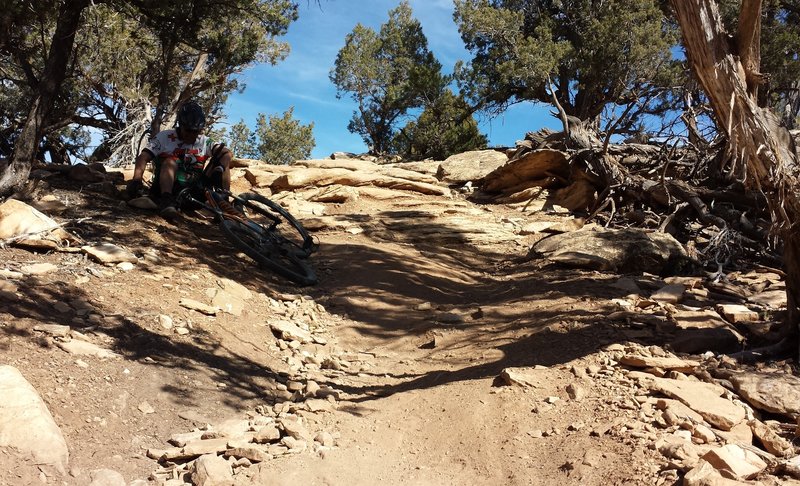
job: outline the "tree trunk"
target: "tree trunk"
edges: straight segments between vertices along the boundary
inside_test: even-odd
[[[162,48],[162,62],[158,87],[158,99],[154,117],[151,122],[150,130],[151,138],[160,132],[168,114],[174,111],[170,105],[170,95],[169,90],[171,74],[173,67],[173,61],[178,42],[171,34],[163,34],[160,40]]]
[[[56,29],[52,39],[44,70],[36,88],[25,123],[16,142],[9,166],[0,176],[0,196],[9,195],[24,184],[27,179],[43,133],[44,122],[55,100],[61,85],[66,76],[68,63],[72,53],[76,32],[80,24],[82,12],[89,4],[89,0],[63,0],[60,5]]]
[[[761,76],[759,72],[759,59],[756,52],[760,35],[760,20],[761,0],[744,0],[741,8],[738,33],[731,41],[723,28],[716,0],[670,0],[680,26],[687,55],[696,76],[710,99],[718,126],[728,137],[734,164],[743,164],[746,186],[767,194],[775,230],[782,238],[784,245],[784,261],[787,277],[788,322],[796,333],[799,321],[798,306],[800,302],[800,227],[791,225],[800,220],[800,196],[795,189],[800,181],[793,142],[787,130],[780,126],[778,117],[767,109],[758,108],[756,100],[756,88]]]

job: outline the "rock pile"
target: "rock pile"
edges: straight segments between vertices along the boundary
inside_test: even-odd
[[[777,319],[786,304],[785,285],[780,275],[768,269],[755,271],[730,273],[726,282],[717,282],[713,279],[698,277],[671,277],[661,278],[647,275],[623,277],[612,283],[611,288],[625,295],[610,300],[619,309],[605,316],[610,321],[623,322],[634,329],[625,332],[631,337],[642,335],[658,336],[666,341],[674,351],[685,353],[701,353],[711,350],[717,352],[736,352],[746,340],[753,342],[775,340]]]
[[[763,478],[768,474],[786,475],[800,480],[800,448],[792,444],[800,435],[799,413],[796,405],[800,396],[800,380],[782,370],[770,370],[769,374],[742,370],[742,365],[727,357],[706,353],[700,360],[682,358],[659,347],[630,343],[609,345],[600,355],[601,365],[573,366],[575,377],[589,377],[616,397],[610,405],[628,412],[628,419],[619,420],[609,427],[587,428],[590,435],[609,434],[659,452],[664,460],[659,466],[657,484],[674,484],[681,476],[685,485],[729,484],[724,480],[742,481]],[[526,387],[537,387],[537,369],[510,368],[503,371],[500,378],[503,383]],[[567,392],[571,399],[581,399],[583,395],[581,385],[571,384]],[[545,431],[540,434],[545,437],[553,433]],[[551,397],[551,403],[557,402],[559,397]],[[573,426],[579,431],[584,424]],[[759,395],[757,390],[770,390]]]
[[[327,327],[323,322],[329,322],[325,308],[309,297],[291,294],[276,293],[271,296],[263,295],[273,316],[267,323],[275,338],[275,345],[283,354],[287,369],[285,374],[274,382],[268,400],[275,404],[258,406],[243,419],[231,419],[214,425],[208,424],[188,432],[174,435],[169,439],[170,448],[147,450],[147,456],[159,462],[160,466],[149,478],[162,486],[231,484],[240,478],[249,476],[251,466],[285,455],[307,451],[321,454],[335,446],[337,434],[315,428],[313,416],[336,408],[341,392],[328,385],[321,384],[310,378],[315,372],[320,379],[326,379],[321,370],[332,373],[350,365],[342,357],[342,353],[315,353],[308,348],[328,346]]]
[[[230,420],[214,425],[208,425],[185,433],[173,435],[168,441],[173,447],[165,449],[147,449],[147,456],[160,462],[161,467],[153,473],[150,479],[164,486],[182,486],[187,483],[197,486],[211,486],[221,484],[231,484],[239,476],[248,476],[247,469],[254,464],[268,461],[282,455],[312,450],[318,453],[335,446],[335,436],[325,431],[313,431],[308,426],[300,408],[287,402],[273,407],[260,407],[245,420]]]

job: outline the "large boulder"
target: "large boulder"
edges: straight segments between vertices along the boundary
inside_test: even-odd
[[[652,232],[633,228],[616,230],[594,226],[584,228],[578,231],[550,236],[539,241],[532,248],[532,252],[551,261],[571,266],[603,271],[665,273],[680,273],[681,268],[688,263],[689,259],[682,245],[668,233]]]
[[[800,416],[800,378],[792,375],[765,373],[743,372],[745,373],[730,373],[727,377],[742,398],[755,408],[772,413],[796,417]]]
[[[454,185],[462,185],[470,181],[475,182],[480,181],[488,174],[492,172],[499,167],[507,163],[508,158],[505,153],[493,150],[482,150],[480,151],[471,151],[451,156],[441,163],[437,172],[437,178],[443,182]]]
[[[449,195],[449,189],[438,185],[390,176],[375,172],[364,172],[338,168],[330,168],[326,169],[301,167],[281,176],[274,180],[270,187],[277,191],[292,191],[306,187],[320,187],[333,185],[354,186],[363,186],[368,185],[416,192],[433,195]]]
[[[31,458],[38,464],[54,467],[63,474],[68,464],[69,454],[66,442],[63,435],[46,406],[35,389],[16,368],[0,364],[0,394],[3,398],[0,402],[0,448],[6,448]]]
[[[10,199],[0,205],[0,240],[13,238],[15,243],[19,245],[47,249],[54,249],[59,247],[63,242],[78,243],[80,240],[61,228],[57,222],[34,208],[18,200]]]

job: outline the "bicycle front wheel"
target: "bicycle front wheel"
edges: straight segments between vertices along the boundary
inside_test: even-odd
[[[304,250],[303,240],[299,243],[284,236],[285,231],[279,230],[280,224],[256,203],[249,199],[240,198],[244,215],[240,217],[223,214],[220,220],[220,227],[229,240],[240,250],[264,267],[300,285],[314,285],[317,281],[317,277],[306,259],[313,248],[313,240],[302,230],[309,242],[308,250]]]
[[[282,246],[293,248],[299,258],[306,258],[317,248],[312,238],[301,224],[285,209],[270,199],[255,193],[243,193],[234,197],[234,204],[244,213],[246,217],[270,229]]]

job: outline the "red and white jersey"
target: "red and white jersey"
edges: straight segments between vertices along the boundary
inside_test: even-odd
[[[182,161],[190,154],[195,161],[203,163],[210,157],[213,145],[213,141],[205,135],[198,135],[194,143],[185,143],[179,138],[176,129],[168,129],[160,132],[154,137],[150,139],[147,146],[144,150],[148,151],[153,157],[159,161],[169,158],[177,158]]]

